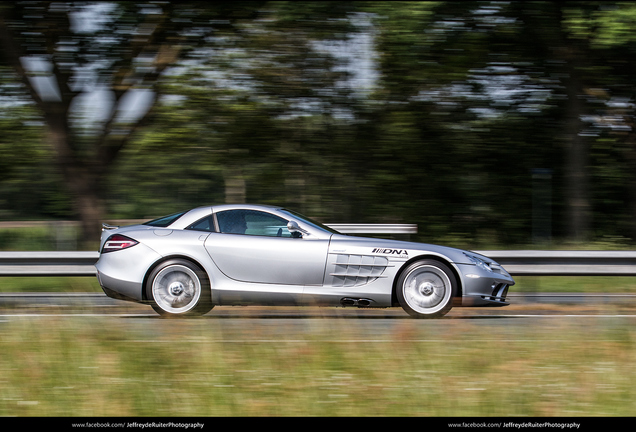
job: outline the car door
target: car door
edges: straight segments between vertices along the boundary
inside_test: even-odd
[[[228,277],[237,281],[268,284],[295,285],[322,285],[328,251],[329,239],[319,238],[294,238],[287,228],[287,220],[273,214],[261,211],[240,209],[223,211],[216,214],[219,232],[211,234],[205,241],[206,250],[220,270]]]

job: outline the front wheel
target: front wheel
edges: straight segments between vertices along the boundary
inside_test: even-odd
[[[398,300],[403,309],[410,315],[417,318],[437,318],[443,316],[451,310],[453,299],[457,292],[457,284],[455,276],[449,268],[444,264],[434,260],[421,260],[411,264],[403,271],[398,279],[396,287]]]
[[[147,298],[151,299],[153,309],[162,316],[202,315],[210,311],[213,307],[211,300],[210,282],[205,272],[187,260],[169,260],[156,267],[149,276],[146,288]]]

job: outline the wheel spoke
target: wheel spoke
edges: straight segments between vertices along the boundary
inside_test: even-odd
[[[171,265],[164,268],[155,276],[152,287],[153,296],[157,305],[163,310],[172,313],[183,313],[188,311],[195,307],[201,294],[201,283],[195,272],[191,269],[183,265]]]
[[[453,288],[452,283],[446,272],[437,265],[422,262],[412,265],[401,279],[401,292],[403,301],[403,305],[408,312],[416,316],[434,316],[445,313],[449,309],[453,294]]]

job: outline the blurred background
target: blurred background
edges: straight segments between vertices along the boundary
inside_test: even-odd
[[[327,223],[417,223],[420,231],[410,239],[473,248],[632,248],[636,238],[636,134],[634,130],[636,67],[636,3],[604,2],[179,2],[3,2],[0,6],[0,225],[0,249],[96,249],[101,222],[122,219],[148,219],[205,204],[246,202],[282,205]]]
[[[72,2],[0,2],[0,250],[97,250],[102,223],[154,218],[202,205],[245,202],[282,205],[325,223],[406,223],[419,225],[409,239],[475,249],[636,249],[636,2],[399,2],[198,1]],[[0,415],[7,416],[357,416],[632,416],[636,409],[636,331],[633,322],[634,277],[528,277],[517,279],[516,292],[594,293],[592,301],[571,306],[518,304],[526,318],[483,315],[424,323],[383,314],[371,319],[326,311],[286,315],[223,313],[205,320],[134,319],[100,306],[68,306],[36,295],[12,309],[13,300],[4,301],[0,330]],[[53,292],[102,293],[96,277],[1,277],[0,294]]]

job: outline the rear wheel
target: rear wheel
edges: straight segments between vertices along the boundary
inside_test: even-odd
[[[210,283],[206,274],[198,267],[186,260],[175,259],[164,262],[155,268],[150,274],[146,287],[147,298],[151,299],[153,309],[162,316],[181,316],[202,315],[210,311],[213,307],[211,300]]]
[[[398,300],[403,309],[410,315],[417,318],[437,318],[443,316],[451,310],[453,299],[457,292],[457,283],[454,275],[450,269],[444,264],[434,260],[421,260],[411,264],[401,273],[396,286]]]

